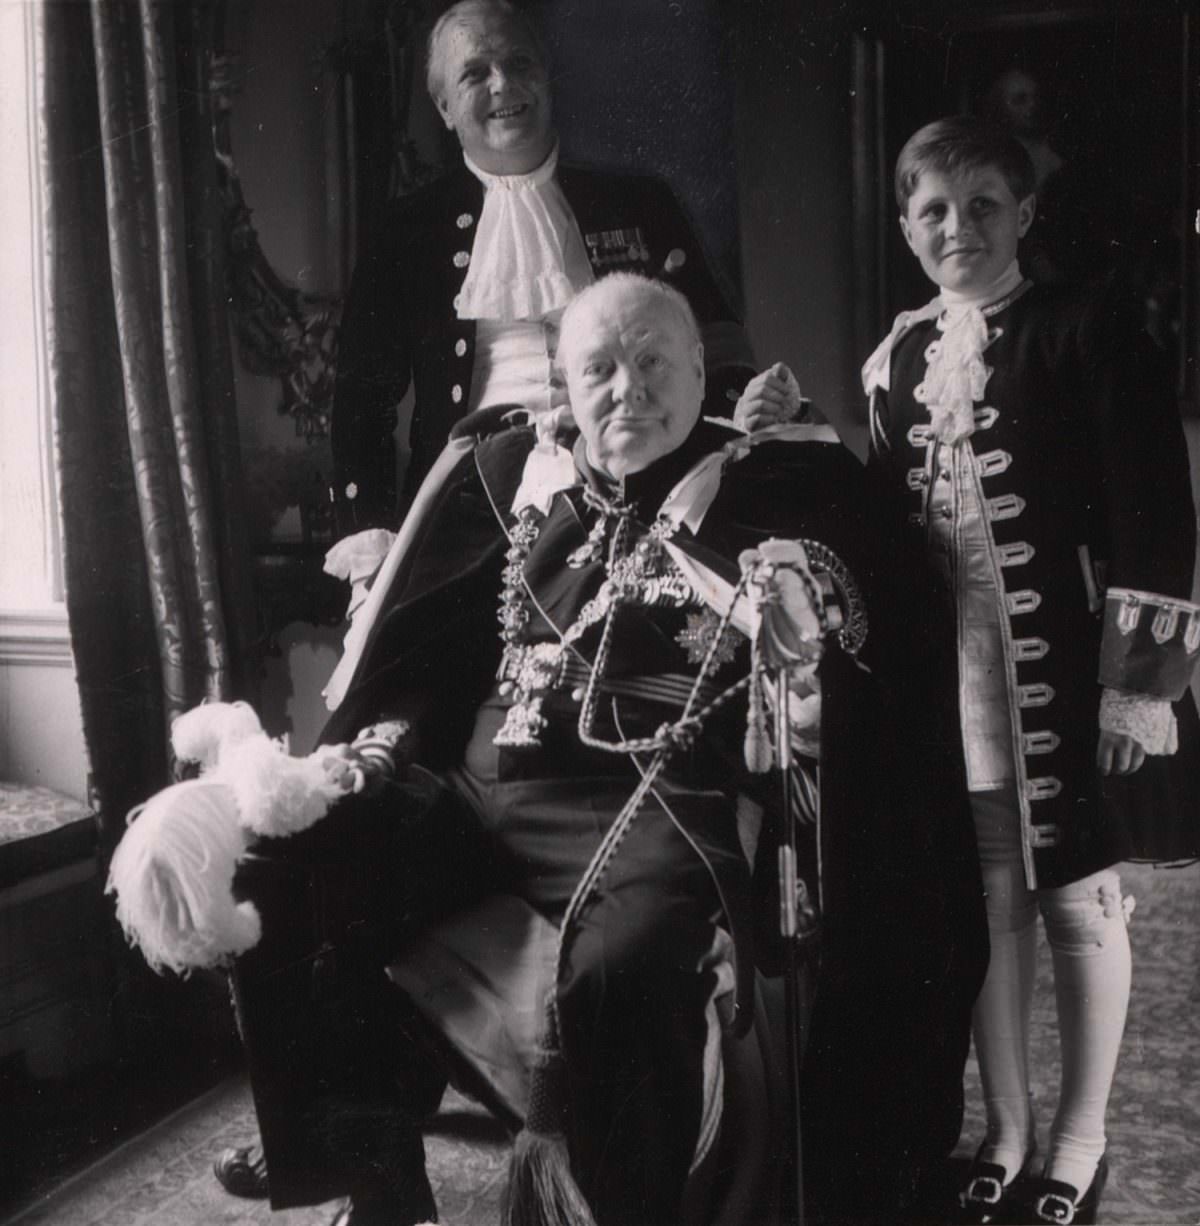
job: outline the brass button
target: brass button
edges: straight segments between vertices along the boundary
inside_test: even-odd
[[[469,213],[461,213],[456,220],[456,224],[459,229],[467,229],[473,224],[474,220],[473,216]]]
[[[451,395],[452,401],[456,404],[460,403],[463,397],[463,390],[461,386],[456,383],[451,389]]]
[[[467,350],[467,344],[464,338],[460,338],[455,342],[454,351],[457,356],[461,357],[465,355]]]
[[[468,264],[470,260],[470,253],[464,250],[455,252],[453,256],[453,263],[456,268],[465,268]]]

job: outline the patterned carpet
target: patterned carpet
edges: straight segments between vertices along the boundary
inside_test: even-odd
[[[1200,977],[1200,864],[1167,871],[1144,865],[1122,866],[1122,889],[1137,900],[1129,931],[1133,950],[1133,994],[1107,1124],[1111,1173],[1102,1206],[1103,1222],[1158,1226],[1200,1223]],[[1031,1068],[1041,1071],[1034,1084],[1041,1150],[1057,1101],[1057,1044],[1049,954],[1043,939],[1039,949],[1039,970],[1035,1001]],[[968,1112],[959,1151],[972,1155],[984,1133],[978,1076],[972,1060],[967,1079]]]
[[[1103,1222],[1145,1226],[1200,1222],[1200,1178],[1196,1166],[1200,1121],[1200,866],[1169,873],[1138,866],[1124,870],[1125,888],[1139,900],[1131,929],[1135,962],[1134,998],[1110,1118],[1110,1157],[1113,1169],[1101,1215]],[[255,1133],[248,1088],[237,1078],[218,1087],[9,1220],[9,1226],[229,1226],[323,1226],[334,1217],[332,1205],[272,1215],[265,1203],[239,1201],[223,1194],[210,1174],[211,1162],[224,1146],[248,1142]],[[508,1147],[504,1131],[474,1105],[451,1093],[427,1137],[428,1162],[443,1221],[454,1226],[494,1226]],[[1052,1072],[1057,1062],[1048,956],[1042,946],[1035,1017],[1034,1067]],[[982,1132],[977,1072],[968,1070],[969,1109],[960,1152],[972,1153]],[[1043,1075],[1035,1085],[1043,1138],[1056,1098],[1055,1078]]]
[[[323,1226],[333,1219],[337,1204],[273,1213],[265,1202],[239,1200],[225,1194],[211,1174],[212,1161],[226,1146],[250,1143],[256,1134],[248,1087],[240,1077],[220,1086],[134,1140],[28,1210],[7,1221],[6,1226],[144,1226]],[[507,1132],[478,1107],[450,1091],[426,1139],[427,1163],[443,1222],[457,1226],[494,1226],[498,1219],[498,1206],[507,1163]]]

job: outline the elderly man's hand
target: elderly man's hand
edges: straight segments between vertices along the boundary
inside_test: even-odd
[[[792,420],[802,408],[802,399],[796,377],[787,365],[781,362],[777,362],[749,381],[737,403],[734,416],[735,423],[750,432]]]
[[[379,791],[389,777],[388,773],[380,770],[376,764],[351,744],[342,743],[323,747],[319,751],[321,765],[329,782],[340,787],[346,793],[371,795]]]

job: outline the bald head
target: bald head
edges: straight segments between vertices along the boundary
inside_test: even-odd
[[[634,273],[616,272],[603,277],[577,294],[565,310],[561,322],[558,355],[560,365],[565,361],[564,354],[579,332],[578,319],[586,320],[588,312],[598,304],[610,307],[626,303],[641,302],[651,312],[674,317],[690,344],[701,346],[699,325],[688,301],[681,293],[663,282]]]
[[[616,479],[641,470],[678,448],[687,439],[700,417],[705,382],[702,347],[695,319],[685,299],[668,285],[632,274],[614,273],[584,290],[568,305],[562,320],[557,359],[566,379],[572,414],[586,443],[590,462]]]

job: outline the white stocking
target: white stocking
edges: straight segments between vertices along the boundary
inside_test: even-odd
[[[1051,1130],[1046,1175],[1076,1187],[1081,1195],[1088,1189],[1105,1148],[1105,1116],[1125,1023],[1131,983],[1131,955],[1117,872],[1107,869],[1059,889],[1038,891],[1038,899],[1053,957],[1062,1065],[1062,1085],[1059,1108]]]
[[[1007,1183],[1018,1174],[1035,1130],[1029,1095],[1028,1053],[1030,1016],[1035,975],[1037,905],[1034,893],[1025,887],[1015,792],[1009,789],[971,796],[981,860],[991,951],[986,979],[973,1010],[973,1037],[983,1085],[987,1131],[980,1158],[1004,1167]]]

